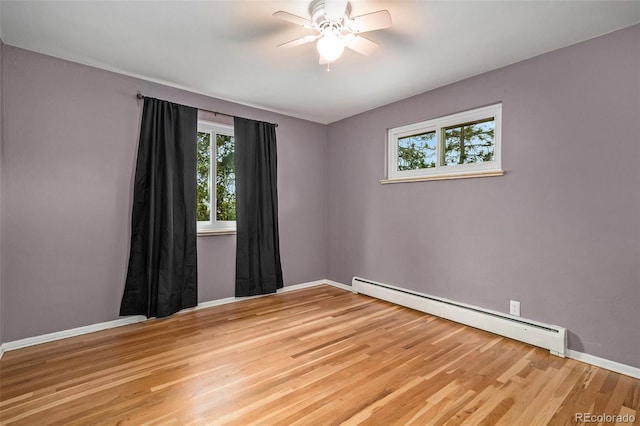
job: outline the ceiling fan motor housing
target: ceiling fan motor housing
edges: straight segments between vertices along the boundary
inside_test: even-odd
[[[309,12],[311,17],[311,21],[316,24],[319,28],[323,28],[323,23],[326,28],[327,23],[333,24],[337,24],[341,26],[343,21],[346,22],[348,21],[351,11],[351,4],[347,1],[344,15],[338,20],[332,20],[327,16],[325,14],[325,0],[313,0],[309,7]]]

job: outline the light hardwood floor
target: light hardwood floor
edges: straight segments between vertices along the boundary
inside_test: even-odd
[[[0,424],[131,424],[329,425],[333,424],[418,425],[461,424],[552,425],[575,424],[575,413],[625,415],[640,417],[640,380],[572,360],[551,356],[547,351],[425,314],[329,286],[321,286],[174,315],[167,319],[150,321],[8,352],[0,362]]]

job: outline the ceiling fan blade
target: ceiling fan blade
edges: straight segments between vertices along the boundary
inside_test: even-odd
[[[380,45],[364,37],[355,35],[351,35],[351,37],[345,37],[346,47],[347,47],[363,55],[368,56],[372,55]]]
[[[294,47],[311,42],[315,41],[320,36],[318,35],[307,35],[307,36],[283,43],[277,46],[278,47],[284,47],[289,48]]]
[[[278,11],[273,14],[273,16],[282,20],[310,28],[312,28],[312,22],[305,18],[297,16],[287,12],[282,11]]]
[[[341,21],[345,13],[347,5],[347,0],[324,0],[324,7],[325,15],[329,20],[334,21]]]
[[[362,32],[373,31],[390,27],[392,23],[390,13],[386,10],[381,10],[379,11],[355,17],[349,20],[348,25],[349,30],[357,33]]]

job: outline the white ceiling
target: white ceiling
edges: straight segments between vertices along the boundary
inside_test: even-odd
[[[331,73],[319,64],[314,43],[289,49],[275,48],[278,44],[309,34],[311,30],[273,18],[272,13],[282,10],[308,18],[308,1],[233,0],[216,1],[63,1],[0,0],[0,35],[6,44],[248,105],[327,124],[385,104],[640,22],[640,1],[447,1],[351,0],[353,17],[382,9],[390,10],[393,22],[392,28],[365,34],[381,46],[373,56],[367,58],[349,50],[332,65]]]

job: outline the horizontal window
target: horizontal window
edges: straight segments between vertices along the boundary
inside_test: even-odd
[[[501,104],[494,105],[391,129],[388,134],[388,163],[387,178],[383,183],[394,181],[430,180],[430,177],[441,179],[448,177],[473,177],[475,172],[479,176],[502,175],[500,158],[501,136]]]

